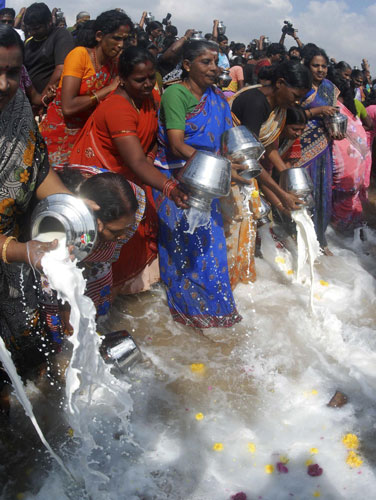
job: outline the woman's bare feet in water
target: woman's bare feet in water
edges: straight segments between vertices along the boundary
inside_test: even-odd
[[[334,255],[331,251],[328,246],[327,246],[323,248],[323,254],[327,256],[332,256]]]

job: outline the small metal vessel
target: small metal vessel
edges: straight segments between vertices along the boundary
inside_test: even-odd
[[[260,196],[260,201],[261,205],[257,214],[255,214],[255,219],[257,220],[257,224],[259,227],[263,225],[271,222],[268,216],[271,211],[271,207],[269,203],[265,200],[263,196]]]
[[[347,130],[348,118],[344,115],[340,113],[340,109],[338,106],[335,115],[324,117],[324,124],[330,136],[336,136],[345,134]]]
[[[306,169],[302,167],[296,167],[283,170],[280,174],[280,179],[279,183],[282,189],[283,189],[287,192],[295,194],[298,196],[312,193],[313,189],[313,184],[310,176]]]
[[[224,88],[228,87],[230,84],[232,80],[229,70],[225,69],[222,69],[222,70],[218,77],[218,81],[217,82],[219,87]]]
[[[218,34],[219,35],[224,35],[226,31],[226,27],[223,22],[224,21],[219,21],[217,28]]]
[[[148,24],[153,21],[154,21],[155,17],[153,16],[151,12],[147,12],[149,13],[145,16],[145,23]]]
[[[221,150],[222,154],[233,162],[247,165],[249,168],[240,174],[244,178],[249,179],[255,177],[261,173],[262,168],[258,160],[259,160],[264,153],[265,149],[262,144],[245,126],[241,125],[241,126],[231,128],[224,132],[221,137]]]
[[[205,40],[204,36],[202,35],[202,31],[195,31],[193,35],[192,35],[190,39],[193,40]]]
[[[203,211],[210,210],[212,199],[229,196],[231,185],[231,162],[225,158],[209,152],[196,151],[181,170],[177,177],[181,184],[181,187],[189,196],[187,203],[191,206]]]
[[[66,236],[66,246],[73,246],[73,253],[79,262],[89,255],[94,247],[97,237],[97,226],[96,219],[90,209],[81,199],[69,194],[53,194],[40,201],[36,206],[32,214],[31,221],[31,238],[34,239],[39,233],[54,232],[65,232]]]
[[[108,333],[104,335],[100,348],[100,353],[106,363],[114,365],[121,373],[125,373],[136,363],[142,359],[141,351],[132,337],[126,330],[119,331]]]

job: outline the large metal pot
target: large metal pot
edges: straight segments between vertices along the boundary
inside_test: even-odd
[[[213,199],[228,196],[230,192],[231,184],[231,162],[225,158],[208,152],[196,151],[181,170],[177,176],[181,184],[181,188],[189,195],[188,204],[191,206],[203,211],[209,211]]]
[[[345,134],[347,130],[348,118],[344,115],[340,113],[340,109],[338,106],[335,114],[331,116],[324,116],[324,124],[330,136],[336,136]]]
[[[136,363],[142,359],[141,352],[133,338],[126,330],[112,332],[104,335],[100,348],[100,352],[103,358],[106,363],[114,365],[120,372],[125,373]]]
[[[73,253],[79,262],[87,257],[94,247],[97,237],[97,225],[96,220],[92,212],[82,200],[70,194],[53,194],[40,201],[35,208],[32,214],[31,223],[31,238],[36,239],[37,234],[49,232],[65,232],[66,236],[66,246],[73,246]]]
[[[260,141],[249,131],[247,127],[241,125],[227,130],[221,135],[221,150],[222,154],[233,162],[247,165],[249,168],[241,173],[240,175],[248,179],[255,177],[261,173],[262,168],[258,160],[264,154],[265,149]]]
[[[283,170],[280,174],[280,186],[287,192],[295,194],[298,196],[312,193],[313,189],[313,184],[310,176],[306,168],[300,167],[296,167]]]

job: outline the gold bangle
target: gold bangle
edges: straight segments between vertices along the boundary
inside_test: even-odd
[[[93,91],[91,97],[90,95],[91,100],[96,101],[96,104],[99,104],[100,101],[97,94],[94,92]]]
[[[8,236],[10,237],[7,237],[2,247],[2,259],[5,264],[10,264],[7,259],[6,256],[7,252],[7,248],[10,242],[10,241],[14,240],[17,241],[17,238],[13,236]]]

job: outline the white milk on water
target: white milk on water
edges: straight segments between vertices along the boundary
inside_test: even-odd
[[[119,434],[112,407],[120,404],[108,388],[100,389],[103,368],[80,371],[80,363],[92,363],[91,355],[79,351],[87,341],[89,352],[94,353],[95,333],[84,339],[78,327],[78,359],[73,363],[79,382],[73,377],[69,391],[73,413],[69,417],[78,439],[76,450],[63,457],[68,467],[84,479],[86,491],[95,499],[158,500],[227,500],[242,490],[249,500],[323,499],[327,500],[371,498],[376,488],[375,444],[376,414],[376,357],[375,312],[376,294],[375,231],[365,230],[369,240],[339,237],[329,229],[328,240],[334,257],[320,257],[315,264],[314,296],[315,316],[309,314],[307,287],[295,281],[294,276],[276,267],[274,259],[256,259],[257,281],[249,285],[238,285],[234,296],[244,320],[233,328],[206,330],[203,335],[172,321],[162,287],[141,296],[117,300],[108,328],[131,330],[147,360],[131,370],[132,411],[129,415],[134,445],[129,444],[129,437]],[[56,468],[44,479],[37,492],[26,492],[23,498],[43,500],[87,497],[69,497],[64,489],[65,475]],[[337,388],[347,394],[349,402],[341,408],[328,408],[327,404]],[[126,413],[131,406],[125,381],[115,381],[115,392],[121,391]],[[346,440],[349,450],[341,440],[349,433],[353,435]],[[320,474],[314,478],[308,474],[308,470]],[[93,475],[93,471],[104,473],[104,477]],[[37,461],[33,476],[38,477]],[[309,470],[309,464],[319,466]]]
[[[85,283],[81,270],[76,267],[76,261],[72,262],[69,256],[64,233],[48,232],[36,236],[35,240],[48,242],[57,238],[59,242],[58,247],[44,256],[42,260],[42,267],[52,289],[57,291],[58,298],[70,305],[70,321],[74,333],[69,339],[73,345],[71,359],[65,374],[66,384],[66,395],[68,410],[68,419],[75,439],[80,441],[80,455],[75,458],[82,465],[78,471],[74,461],[66,468],[59,456],[54,453],[44,436],[33,413],[31,404],[26,395],[23,384],[16,371],[10,356],[1,338],[0,347],[0,357],[13,383],[16,395],[36,429],[44,445],[68,475],[83,489],[80,495],[96,495],[91,498],[101,498],[98,492],[100,485],[110,481],[110,470],[112,465],[107,452],[107,445],[101,445],[91,431],[93,426],[98,427],[100,433],[103,423],[114,432],[119,442],[127,434],[130,441],[127,418],[132,403],[128,394],[128,384],[124,382],[120,383],[110,372],[110,368],[105,364],[99,353],[100,337],[96,334],[95,309],[93,302],[84,295]],[[68,470],[75,470],[73,476]],[[105,493],[103,498],[107,498]]]

